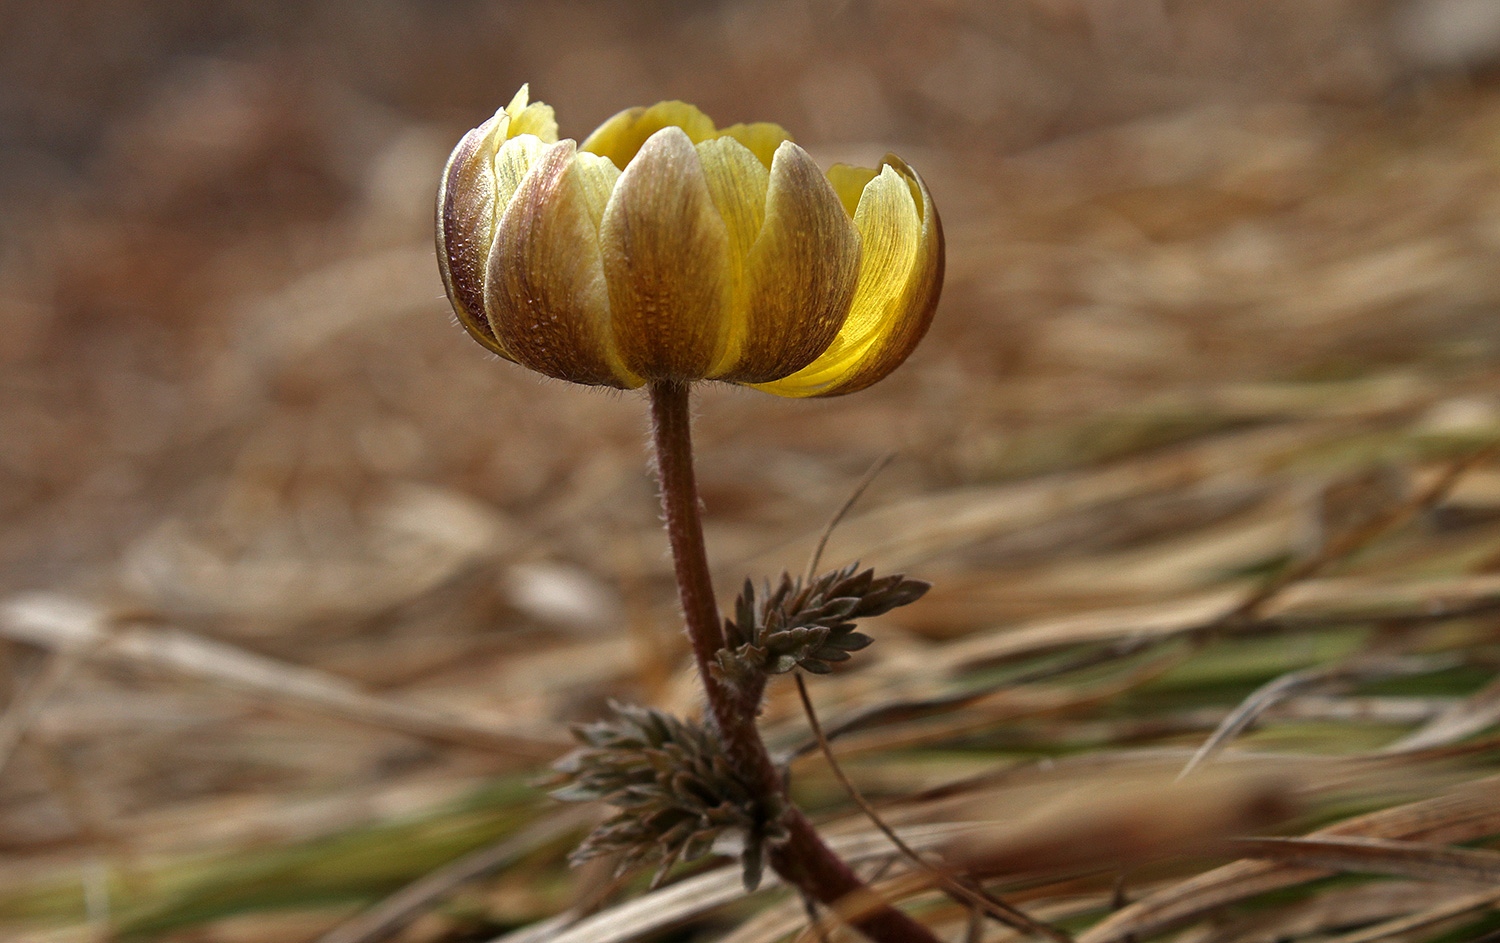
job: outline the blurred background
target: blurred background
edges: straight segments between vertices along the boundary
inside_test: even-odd
[[[942,211],[950,250],[945,296],[930,336],[900,372],[858,397],[802,403],[709,386],[698,397],[700,471],[721,595],[750,575],[800,570],[824,523],[881,455],[896,453],[829,547],[829,564],[860,560],[937,583],[923,603],[882,619],[868,662],[816,688],[832,713],[972,686],[962,652],[1052,620],[1245,590],[1408,501],[1500,429],[1500,3],[1486,0],[644,0],[632,2],[9,0],[0,6],[0,937],[16,939],[312,940],[431,870],[556,812],[528,782],[612,696],[689,712],[695,706],[644,449],[644,400],[544,380],[487,355],[455,326],[432,259],[432,199],[448,149],[526,83],[577,139],[619,108],[675,97],[696,103],[719,122],[781,122],[821,161],[872,163],[894,150],[924,174]],[[1333,656],[1312,644],[1275,647],[1132,708],[1161,722],[1129,731],[981,712],[869,746],[861,782],[894,796],[1038,755],[1128,742],[1190,750],[1257,684]],[[1482,464],[1331,570],[1381,586],[1409,577],[1479,581],[1500,566],[1500,472]],[[484,880],[450,888],[388,931],[410,941],[485,939],[564,910],[603,878],[562,867],[576,817],[501,855]],[[1372,748],[1449,710],[1493,675],[1493,625],[1478,619],[1445,643],[1458,672],[1376,733],[1262,731],[1269,743],[1316,751]],[[786,690],[776,689],[766,719],[790,743],[804,730]],[[809,803],[839,807],[825,770],[808,763]],[[722,913],[675,937],[726,932]]]

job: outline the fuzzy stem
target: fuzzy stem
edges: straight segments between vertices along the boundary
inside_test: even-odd
[[[785,796],[782,779],[755,725],[759,695],[746,696],[720,681],[711,670],[717,652],[725,645],[706,555],[692,456],[688,384],[671,381],[653,381],[650,386],[653,441],[664,513],[686,625],[714,724],[734,772],[763,797],[781,796],[788,810],[781,821],[789,837],[769,851],[770,864],[784,880],[830,908],[851,895],[868,898],[868,888],[826,844],[803,814]],[[893,907],[881,903],[854,920],[852,925],[876,943],[939,943],[924,926]]]

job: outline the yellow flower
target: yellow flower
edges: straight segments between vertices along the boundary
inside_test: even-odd
[[[892,155],[876,170],[834,164],[825,175],[781,127],[767,122],[719,129],[696,107],[674,100],[618,113],[581,143],[559,139],[552,108],[529,100],[524,86],[510,104],[462,139],[449,159],[438,194],[437,249],[447,293],[463,326],[487,349],[541,373],[578,383],[633,388],[653,380],[723,380],[786,396],[836,395],[861,389],[883,378],[909,355],[930,324],[943,278],[943,242],[939,218],[920,176]]]

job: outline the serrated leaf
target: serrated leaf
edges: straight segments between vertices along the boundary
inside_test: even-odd
[[[873,643],[873,638],[862,633],[852,631],[844,635],[835,638],[831,637],[827,642],[826,646],[835,647],[846,652],[852,652],[861,650]]]
[[[789,672],[793,670],[801,664],[801,660],[798,656],[792,655],[783,655],[775,658],[767,667],[768,674],[780,674]]]
[[[784,673],[800,667],[814,673],[828,673],[832,663],[847,660],[850,652],[861,650],[873,642],[869,636],[856,631],[855,618],[880,615],[917,600],[931,587],[928,583],[895,575],[876,578],[872,569],[860,569],[857,562],[806,581],[783,573],[775,584],[765,580],[758,591],[752,581],[746,580],[735,604],[735,620],[726,623],[726,638],[735,644],[729,653],[721,652],[715,657],[718,673],[748,690],[763,682],[766,675]]]

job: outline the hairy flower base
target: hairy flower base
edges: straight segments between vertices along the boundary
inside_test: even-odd
[[[579,144],[559,137],[551,107],[529,102],[525,87],[508,106],[463,138],[448,161],[438,196],[437,253],[450,300],[461,322],[478,341],[499,355],[545,374],[581,383],[632,389],[652,380],[724,380],[787,396],[830,395],[860,390],[884,377],[907,357],[927,330],[941,289],[944,244],[938,215],[922,179],[894,156],[874,170],[835,164],[825,175],[780,126],[764,123],[718,129],[700,110],[678,101],[620,112]]]

